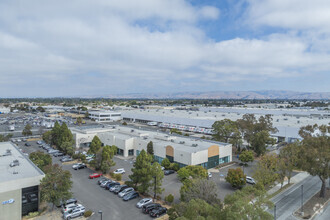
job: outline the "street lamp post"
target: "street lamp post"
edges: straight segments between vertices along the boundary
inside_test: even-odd
[[[156,198],[156,183],[157,179],[155,175],[154,177],[155,181],[153,182],[155,182],[154,187],[154,201]]]
[[[303,185],[301,185],[301,215],[303,216],[304,215],[303,208]]]
[[[274,220],[276,220],[276,203],[274,206]]]
[[[102,213],[103,215],[102,210],[99,210],[98,212],[101,216],[101,220],[103,219]]]

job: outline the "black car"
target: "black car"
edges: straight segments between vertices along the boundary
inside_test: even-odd
[[[31,144],[27,142],[26,144],[25,142],[25,146],[31,146]]]
[[[114,191],[112,191],[116,194],[120,193],[122,191],[127,188],[128,188],[130,187],[126,185],[122,185],[122,186]]]
[[[124,196],[123,199],[124,201],[128,201],[135,198],[139,197],[139,193],[135,191],[131,192]]]
[[[161,207],[161,205],[157,203],[152,203],[148,204],[142,207],[142,211],[144,214],[148,214],[154,209]]]
[[[108,181],[110,179],[105,178],[103,178],[97,181],[98,186],[99,185],[104,181]]]
[[[120,183],[118,182],[110,182],[106,184],[105,189],[108,190],[112,187],[116,185],[120,185]]]
[[[175,173],[175,171],[173,170],[164,170],[164,175],[169,175]]]
[[[157,218],[162,215],[166,213],[167,212],[167,208],[163,207],[160,207],[156,208],[150,211],[150,216],[153,217],[157,217]]]
[[[79,164],[75,164],[71,167],[75,170],[77,170],[82,169],[88,167],[83,163],[77,163]]]

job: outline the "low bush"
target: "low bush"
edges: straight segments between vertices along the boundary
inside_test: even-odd
[[[174,200],[174,196],[171,194],[169,194],[169,195],[165,197],[165,202],[169,203],[167,204],[172,204]]]
[[[90,217],[92,215],[92,211],[90,210],[89,210],[84,213],[84,217]]]
[[[114,176],[115,180],[120,181],[122,180],[122,174],[114,174]]]
[[[39,214],[38,210],[37,212],[30,212],[27,217],[28,218],[33,218],[39,215]]]

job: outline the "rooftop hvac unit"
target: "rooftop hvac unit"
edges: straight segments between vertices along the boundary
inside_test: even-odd
[[[5,153],[2,155],[0,156],[8,156],[12,155],[11,150],[9,149],[7,149]]]
[[[192,147],[197,147],[199,145],[197,144],[192,144]]]
[[[185,143],[185,141],[181,141],[178,143],[183,144]]]
[[[131,132],[134,132],[134,129],[131,129]]]
[[[143,139],[148,139],[148,137],[146,136],[144,136]]]
[[[174,142],[174,139],[171,139],[171,142]]]

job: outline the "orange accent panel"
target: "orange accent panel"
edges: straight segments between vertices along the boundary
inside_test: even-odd
[[[168,145],[166,148],[166,155],[173,157],[174,157],[174,150],[172,146]]]
[[[217,145],[213,145],[209,147],[208,150],[208,157],[211,157],[219,155],[219,146]]]

